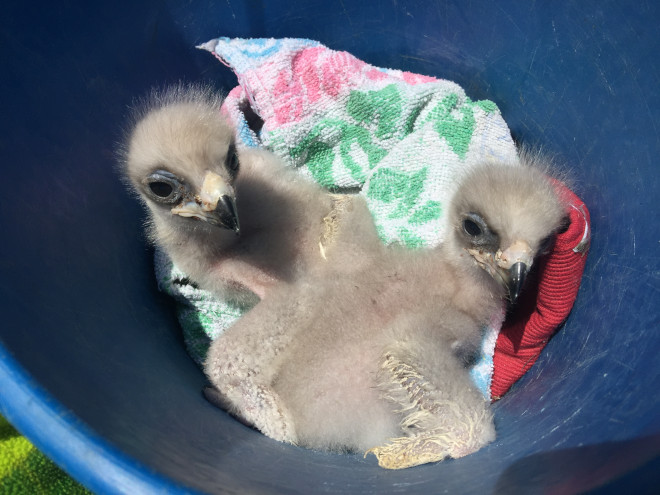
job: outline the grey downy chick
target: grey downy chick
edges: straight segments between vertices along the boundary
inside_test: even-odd
[[[148,238],[163,249],[180,269],[202,288],[211,291],[221,298],[253,304],[277,284],[294,280],[307,264],[309,255],[318,256],[318,224],[331,206],[332,197],[298,174],[286,168],[275,155],[262,150],[240,149],[235,145],[234,132],[220,113],[222,98],[207,87],[180,85],[153,93],[138,105],[129,127],[121,154],[122,173],[149,211]]]
[[[212,343],[206,362],[206,373],[215,388],[206,395],[215,403],[274,439],[316,449],[373,453],[382,467],[396,469],[468,455],[495,439],[493,418],[488,404],[472,384],[462,357],[477,349],[481,329],[508,299],[516,301],[526,274],[547,241],[561,226],[566,212],[548,179],[529,155],[522,156],[523,166],[489,163],[480,164],[462,178],[448,210],[450,229],[441,248],[413,251],[381,245],[364,201],[358,197],[343,197],[334,201],[321,230],[324,250],[293,283],[277,285],[268,296]],[[357,233],[353,225],[363,225]]]

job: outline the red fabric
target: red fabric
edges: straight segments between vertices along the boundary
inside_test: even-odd
[[[533,365],[543,348],[559,326],[567,317],[574,303],[584,269],[589,242],[590,224],[589,212],[583,202],[571,191],[561,183],[556,182],[557,191],[568,206],[570,225],[566,231],[558,235],[552,252],[540,259],[535,270],[530,275],[528,285],[522,294],[514,312],[507,316],[497,340],[494,353],[491,392],[493,400],[499,399]]]

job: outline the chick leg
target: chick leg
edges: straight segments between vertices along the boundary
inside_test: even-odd
[[[312,287],[303,286],[299,292],[278,291],[267,299],[262,301],[249,311],[211,344],[205,365],[206,374],[218,393],[210,401],[219,405],[231,413],[273,439],[295,444],[297,439],[293,418],[287,406],[274,389],[274,383],[282,367],[290,355],[289,351],[299,332],[303,332],[314,324],[316,313],[308,310],[312,301],[319,298]]]
[[[426,347],[407,342],[394,345],[387,349],[382,358],[380,373],[380,387],[386,398],[398,405],[405,416],[401,424],[404,436],[392,439],[387,444],[375,447],[366,452],[375,454],[381,467],[392,469],[399,469],[442,460],[447,457],[458,458],[474,452],[494,439],[495,434],[492,416],[487,404],[470,382],[467,372],[449,349],[438,349],[438,343],[431,351]],[[420,363],[433,363],[431,368]]]
[[[269,437],[279,441],[295,444],[296,440],[292,420],[277,395],[267,386],[244,383],[237,387],[233,386],[228,388],[223,387],[224,391],[208,386],[203,389],[204,395],[209,402],[218,407],[229,412],[243,424],[256,428]]]
[[[205,365],[206,374],[216,390],[205,390],[204,394],[211,403],[228,411],[244,423],[253,426],[269,437],[283,442],[296,443],[296,436],[293,421],[289,412],[271,385],[278,368],[278,357],[290,341],[291,335],[282,328],[265,335],[264,322],[259,317],[259,304],[231,328],[212,343]]]

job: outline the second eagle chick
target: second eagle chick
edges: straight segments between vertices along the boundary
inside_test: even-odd
[[[324,260],[313,264],[293,283],[280,285],[213,343],[206,361],[206,372],[216,390],[209,394],[217,404],[274,439],[318,449],[360,451],[375,454],[381,466],[396,469],[470,454],[496,438],[491,408],[472,383],[462,358],[479,344],[481,328],[502,308],[505,298],[517,299],[526,274],[549,237],[560,228],[566,212],[547,177],[532,164],[517,166],[483,162],[463,177],[448,212],[451,228],[441,248],[414,251],[380,245],[362,197],[344,197],[341,209],[329,213],[334,222],[333,241],[324,251]],[[352,225],[372,225],[357,234]],[[359,234],[361,251],[354,249]]]

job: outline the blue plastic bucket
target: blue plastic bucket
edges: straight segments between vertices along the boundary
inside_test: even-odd
[[[0,95],[0,154],[2,158],[1,241],[0,413],[75,478],[99,493],[227,492],[232,493],[571,493],[594,489],[640,493],[657,487],[660,421],[658,412],[660,248],[658,158],[660,154],[660,66],[659,7],[653,2],[576,1],[560,3],[499,1],[443,2],[246,1],[221,2],[87,2],[47,3],[5,2],[0,19],[1,88]],[[378,468],[373,457],[318,453],[278,443],[244,426],[204,401],[200,391],[206,379],[186,353],[170,301],[156,290],[151,253],[142,236],[143,211],[118,180],[113,157],[128,104],[151,87],[181,80],[210,82],[227,91],[237,84],[231,72],[194,45],[215,37],[306,37],[374,64],[455,80],[472,98],[496,101],[517,140],[542,146],[573,168],[578,192],[592,211],[592,246],[578,299],[569,319],[528,374],[495,407],[498,438],[493,444],[466,458],[394,472]]]

